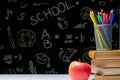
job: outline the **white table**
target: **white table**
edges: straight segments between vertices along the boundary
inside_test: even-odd
[[[0,80],[70,80],[70,78],[68,74],[50,74],[52,75],[48,74],[44,74],[46,75],[41,74],[38,74],[34,75],[0,75]],[[91,75],[89,79],[89,80],[93,80],[94,79],[94,75]]]

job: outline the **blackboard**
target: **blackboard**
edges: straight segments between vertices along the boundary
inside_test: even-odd
[[[102,7],[105,12],[109,12],[112,8],[113,9],[116,16],[115,15],[115,20],[113,24],[113,49],[118,49],[119,47],[119,0],[28,0],[11,0],[5,1],[7,0],[1,0],[0,3],[0,57],[0,74],[63,74],[68,73],[68,66],[71,61],[80,59],[82,62],[86,62],[90,64],[90,59],[88,55],[88,51],[91,50],[95,50],[95,42],[94,35],[93,24],[89,16],[89,11],[92,10],[96,12],[100,11]]]

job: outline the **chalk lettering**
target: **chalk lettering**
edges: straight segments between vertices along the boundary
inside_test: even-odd
[[[51,17],[57,16],[60,15],[60,14],[65,12],[69,10],[74,7],[75,7],[75,5],[71,5],[71,6],[67,4],[69,3],[66,2],[59,2],[57,6],[52,6],[51,8],[47,8],[47,9],[37,13],[35,16],[31,16],[30,19],[31,23],[30,21],[31,25],[35,25],[38,24],[39,21],[43,21],[49,19]]]
[[[24,20],[24,16],[27,14],[24,13],[20,13],[20,16],[17,17],[19,21],[20,21]]]
[[[31,23],[30,21],[31,25],[35,25],[38,24],[38,20],[34,17],[36,16],[32,16],[30,17]]]
[[[42,15],[41,17],[41,13],[37,13],[37,19],[40,21],[44,21],[45,19]],[[40,17],[39,18],[39,16],[40,16]]]
[[[52,39],[51,38],[47,31],[46,30],[45,28],[43,31],[43,33],[41,39],[42,41],[46,36],[48,39]]]
[[[43,43],[44,48],[47,49],[51,48],[52,46],[52,42],[51,44],[50,40],[44,40]]]

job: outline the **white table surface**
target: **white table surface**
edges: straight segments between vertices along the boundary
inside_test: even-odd
[[[0,75],[0,80],[70,80],[70,76],[67,74],[50,74],[52,75],[48,74],[44,74],[46,75],[41,74],[31,75],[18,75],[14,74],[16,75]],[[94,79],[94,75],[91,75],[89,79],[87,80],[93,80]]]

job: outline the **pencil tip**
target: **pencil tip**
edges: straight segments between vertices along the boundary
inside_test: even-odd
[[[113,13],[113,9],[109,12]]]

